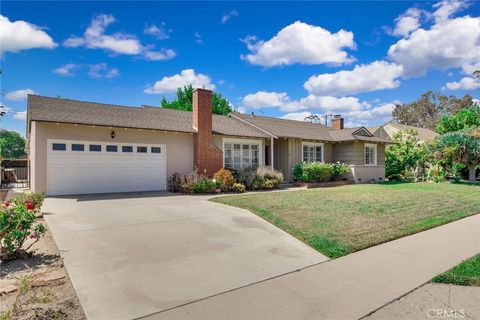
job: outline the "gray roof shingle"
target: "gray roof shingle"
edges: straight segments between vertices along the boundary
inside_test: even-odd
[[[134,107],[90,102],[75,100],[34,95],[28,95],[28,121],[41,121],[118,127],[137,128],[181,132],[194,133],[192,126],[192,112],[149,106]],[[229,116],[213,115],[212,127],[214,133],[233,136],[270,138],[270,136],[322,141],[350,141],[357,140],[389,143],[393,141],[380,138],[354,134],[359,128],[351,128],[339,130],[334,130],[324,125],[307,122],[242,114],[236,114]]]
[[[138,128],[192,133],[195,132],[192,127],[192,114],[191,112],[147,106],[137,107],[132,107],[88,102],[75,100],[47,97],[35,95],[29,95],[28,100],[28,120],[68,123],[96,125],[118,127]],[[268,137],[270,136],[261,131],[239,121],[227,116],[213,115],[213,132],[219,134],[252,137]]]

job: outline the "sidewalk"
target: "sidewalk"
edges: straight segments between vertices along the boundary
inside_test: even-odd
[[[480,251],[480,215],[476,215],[433,229],[367,249],[344,257],[279,277],[218,295],[152,315],[146,319],[288,319],[357,319],[367,315],[429,281],[432,277],[445,271]]]

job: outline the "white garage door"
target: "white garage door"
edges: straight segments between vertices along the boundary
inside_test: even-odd
[[[116,143],[106,142],[52,140],[48,140],[47,165],[47,195],[61,195],[143,191],[166,190],[166,146],[162,144],[155,145],[149,144]]]

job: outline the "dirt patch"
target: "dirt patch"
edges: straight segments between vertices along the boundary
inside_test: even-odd
[[[58,249],[48,229],[45,235],[31,248],[32,254],[24,258],[6,262],[0,262],[0,319],[71,319],[78,320],[86,318],[60,257]]]

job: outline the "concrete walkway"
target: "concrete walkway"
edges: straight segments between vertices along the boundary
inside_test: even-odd
[[[430,283],[419,288],[398,300],[386,306],[363,320],[383,320],[387,319],[404,320],[445,319],[472,319],[476,320],[480,319],[480,287],[459,286],[447,284]]]
[[[218,295],[166,311],[151,315],[146,319],[276,319],[358,319],[368,315],[429,281],[432,277],[445,271],[466,259],[480,252],[480,214],[436,228],[361,251],[341,258],[303,269],[299,271]]]

